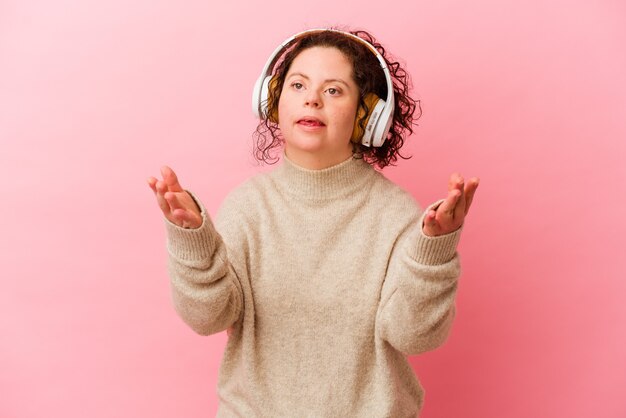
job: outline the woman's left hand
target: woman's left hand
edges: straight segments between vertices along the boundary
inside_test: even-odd
[[[456,231],[462,225],[471,205],[474,195],[479,183],[479,179],[475,177],[465,183],[463,177],[459,173],[455,173],[450,176],[448,187],[448,195],[442,203],[435,207],[431,208],[424,218],[423,229],[424,234],[428,236],[435,236],[444,235]]]

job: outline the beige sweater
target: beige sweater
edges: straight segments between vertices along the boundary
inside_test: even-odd
[[[192,329],[204,336],[231,328],[218,378],[219,417],[416,417],[423,405],[423,390],[405,356],[438,348],[446,339],[455,315],[455,296],[460,269],[456,248],[461,231],[434,238],[423,235],[421,213],[412,196],[360,159],[351,158],[325,170],[307,170],[289,161],[283,153],[283,160],[272,172],[255,175],[226,196],[213,224],[200,200],[192,194],[202,210],[203,224],[199,229],[183,229],[166,220],[172,298],[176,311]]]

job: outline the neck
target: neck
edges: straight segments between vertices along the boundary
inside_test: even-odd
[[[290,161],[303,168],[311,170],[322,170],[336,165],[345,161],[353,155],[352,147],[347,148],[340,153],[335,150],[331,153],[324,154],[322,153],[313,153],[291,148],[286,143],[284,151],[285,155]]]
[[[284,192],[302,199],[313,200],[327,200],[342,197],[356,193],[362,193],[365,186],[372,178],[375,173],[374,168],[362,159],[351,155],[338,164],[322,169],[311,169],[305,168],[294,162],[287,155],[283,153],[283,163],[272,172],[272,177]]]

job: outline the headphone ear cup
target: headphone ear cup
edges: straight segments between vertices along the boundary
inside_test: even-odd
[[[280,94],[277,90],[278,79],[274,76],[267,76],[264,80],[260,96],[262,112],[262,117],[267,119],[271,122],[278,124],[278,102],[274,100],[279,98]]]
[[[365,115],[365,108],[359,105],[351,138],[351,142],[360,143],[367,130],[371,132],[377,121],[378,117],[374,118],[377,120],[371,120],[372,113],[380,101],[384,104],[383,100],[373,93],[368,93],[363,99],[368,109],[368,113],[364,123],[365,127],[365,130],[360,127],[359,122]],[[377,117],[381,113],[377,112]]]

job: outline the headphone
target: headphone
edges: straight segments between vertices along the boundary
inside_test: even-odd
[[[369,110],[366,121],[365,130],[361,129],[358,122],[365,114],[364,109],[359,105],[351,140],[355,143],[359,141],[366,146],[380,147],[384,143],[393,122],[394,102],[393,86],[390,73],[384,59],[376,49],[369,42],[351,33],[334,29],[311,29],[293,35],[276,48],[267,61],[260,76],[254,86],[252,98],[252,107],[254,115],[261,119],[268,119],[273,122],[278,123],[278,114],[268,114],[268,101],[270,85],[274,86],[277,81],[272,74],[274,66],[284,52],[297,40],[310,34],[324,32],[333,32],[340,33],[359,42],[367,47],[376,56],[385,75],[387,86],[387,98],[383,100],[373,93],[369,93],[363,98]]]

